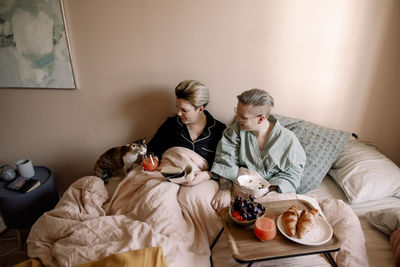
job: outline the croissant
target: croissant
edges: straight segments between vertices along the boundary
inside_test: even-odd
[[[314,226],[316,224],[316,220],[318,215],[318,210],[314,209],[312,210],[303,210],[299,218],[297,228],[297,235],[300,239],[304,237]]]
[[[296,233],[296,227],[298,220],[298,210],[296,206],[294,205],[292,205],[289,209],[282,214],[282,220],[286,231],[289,236],[294,237]]]

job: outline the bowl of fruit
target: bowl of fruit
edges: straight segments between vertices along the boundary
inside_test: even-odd
[[[257,218],[261,217],[265,215],[266,211],[265,207],[259,203],[254,201],[254,197],[251,195],[248,197],[239,196],[235,198],[233,203],[229,209],[229,214],[233,222],[239,225],[246,226],[254,224]]]

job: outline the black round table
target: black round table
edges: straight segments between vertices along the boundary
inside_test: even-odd
[[[18,230],[31,227],[38,218],[45,212],[55,207],[59,199],[58,193],[55,186],[53,174],[49,168],[42,166],[34,166],[35,174],[32,178],[40,181],[40,186],[30,192],[22,193],[6,189],[5,186],[7,182],[0,181],[0,212],[6,226],[9,228]],[[20,248],[20,232],[17,231],[19,240],[18,240]]]

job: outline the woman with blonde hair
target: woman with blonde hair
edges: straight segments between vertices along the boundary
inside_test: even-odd
[[[159,128],[154,136],[148,144],[148,151],[150,151],[160,158],[167,149],[177,146],[187,148],[197,153],[207,160],[210,169],[211,168],[215,155],[216,148],[226,126],[221,122],[215,119],[205,108],[209,101],[209,89],[202,83],[195,80],[184,80],[177,85],[175,89],[177,113],[175,116],[168,118]]]

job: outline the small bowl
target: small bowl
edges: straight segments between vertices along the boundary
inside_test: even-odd
[[[263,196],[269,191],[268,186],[269,188],[269,183],[264,179],[261,177],[250,175],[242,175],[238,177],[236,181],[240,188],[244,193],[250,194],[257,198]]]
[[[257,219],[257,218],[261,217],[265,216],[266,212],[265,206],[263,205],[265,210],[261,213],[258,215],[256,219],[244,221],[242,221],[235,219],[232,215],[233,210],[234,212],[234,208],[232,204],[229,209],[229,213],[230,217],[234,223],[243,226],[248,226],[254,224]]]

